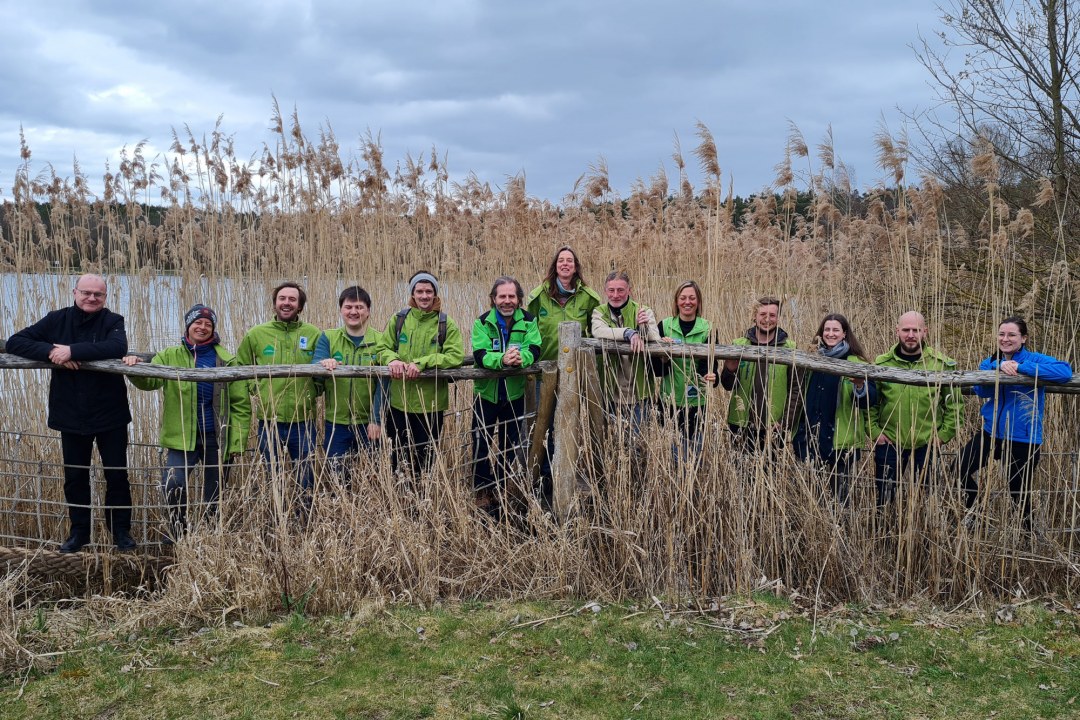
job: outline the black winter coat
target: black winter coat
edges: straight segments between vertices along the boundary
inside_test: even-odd
[[[49,353],[55,344],[70,345],[72,361],[87,361],[122,358],[127,352],[127,341],[123,315],[104,309],[90,315],[74,305],[49,313],[38,322],[12,335],[6,343],[6,352],[33,360],[49,362]],[[51,374],[50,387],[48,427],[61,432],[88,434],[120,428],[131,422],[126,384],[123,376],[84,370],[53,369]]]

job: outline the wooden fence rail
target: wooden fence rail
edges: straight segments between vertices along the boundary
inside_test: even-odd
[[[798,350],[753,346],[715,345],[676,345],[667,343],[648,347],[645,353],[668,357],[689,357],[720,360],[731,359],[769,362],[831,374],[912,385],[943,385],[963,388],[978,385],[1039,385],[1049,393],[1080,394],[1080,373],[1065,383],[1052,383],[1025,376],[1007,376],[994,371],[970,371],[922,372],[837,360]],[[318,365],[277,365],[206,368],[177,368],[144,363],[128,367],[117,359],[80,363],[84,369],[116,374],[177,380],[226,382],[256,378],[295,377],[389,377],[389,369],[381,366],[344,366],[330,372]],[[556,361],[547,361],[530,367],[495,371],[467,367],[424,371],[420,377],[456,380],[475,380],[517,375],[538,375],[555,371]],[[33,361],[4,353],[4,345],[0,340],[0,369],[56,369],[51,363]],[[579,347],[604,353],[629,354],[628,344],[581,338]],[[153,356],[149,353],[136,353],[146,360]]]

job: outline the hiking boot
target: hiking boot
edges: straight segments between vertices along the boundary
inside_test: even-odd
[[[59,552],[66,554],[79,552],[89,541],[89,538],[78,533],[73,533],[60,545]]]
[[[114,539],[116,550],[122,552],[127,552],[135,550],[138,545],[127,530],[117,530],[114,534]]]

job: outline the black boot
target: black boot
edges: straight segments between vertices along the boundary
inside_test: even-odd
[[[78,531],[73,531],[70,535],[60,546],[59,552],[67,554],[79,552],[85,545],[89,543],[89,536]]]
[[[121,552],[128,552],[136,549],[137,544],[130,534],[129,529],[116,529],[113,533],[113,537],[116,549]]]

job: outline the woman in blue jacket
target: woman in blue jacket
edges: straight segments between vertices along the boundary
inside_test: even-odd
[[[1025,320],[1018,316],[1007,317],[1000,325],[998,332],[998,351],[981,362],[979,370],[995,370],[1006,376],[1026,375],[1039,381],[1036,386],[991,384],[975,386],[974,393],[984,400],[981,410],[984,422],[982,432],[973,437],[963,449],[960,456],[960,480],[964,484],[966,506],[971,509],[977,498],[979,488],[974,476],[986,463],[991,452],[996,460],[1008,462],[1009,487],[1012,497],[1019,507],[1025,527],[1030,527],[1030,482],[1040,459],[1045,393],[1042,382],[1064,382],[1072,379],[1072,369],[1069,363],[1027,349],[1028,329]]]

